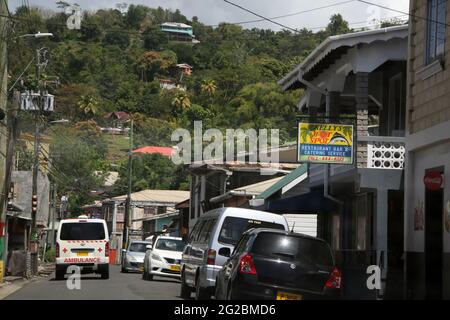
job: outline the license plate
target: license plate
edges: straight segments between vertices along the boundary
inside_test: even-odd
[[[88,256],[88,251],[78,251],[77,254],[77,256]]]
[[[170,268],[170,270],[179,272],[180,270],[180,265],[171,265]]]
[[[277,296],[276,300],[302,300],[302,295],[295,294],[284,292],[279,291],[277,294]]]

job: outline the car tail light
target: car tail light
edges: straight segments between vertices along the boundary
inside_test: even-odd
[[[250,254],[246,253],[240,257],[239,266],[239,272],[245,274],[256,275],[256,268],[252,258]]]
[[[105,256],[108,257],[109,255],[109,242],[108,240],[105,244]]]
[[[207,265],[215,265],[216,251],[212,249],[210,249],[208,250],[207,259]]]
[[[325,285],[326,288],[336,289],[340,289],[341,287],[341,273],[335,266],[331,273],[329,278]]]
[[[59,258],[60,256],[60,248],[58,243],[56,243],[55,254],[56,258]]]

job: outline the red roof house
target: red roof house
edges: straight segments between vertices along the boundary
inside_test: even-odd
[[[152,154],[156,154],[155,153],[170,157],[172,156],[173,148],[171,147],[165,147],[151,146],[148,146],[133,150],[133,153]]]

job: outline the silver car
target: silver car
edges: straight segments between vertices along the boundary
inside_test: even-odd
[[[144,264],[144,259],[148,244],[149,246],[151,243],[147,241],[131,241],[129,245],[127,250],[123,249],[122,254],[122,258],[121,271],[124,273],[131,271],[138,272],[143,272]]]

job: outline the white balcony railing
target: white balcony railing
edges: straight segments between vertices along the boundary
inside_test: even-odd
[[[366,137],[365,139],[367,142],[367,168],[382,169],[388,169],[403,170],[405,161],[405,148],[404,139],[399,137]]]

